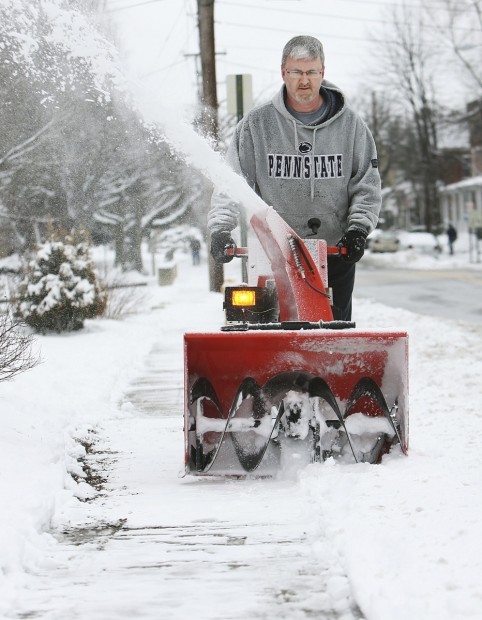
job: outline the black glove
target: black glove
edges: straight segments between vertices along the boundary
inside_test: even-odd
[[[220,232],[213,232],[211,235],[211,254],[215,262],[221,264],[230,262],[233,258],[233,256],[227,256],[225,253],[226,248],[233,246],[235,246],[235,243],[231,236],[229,232],[222,231]]]
[[[337,245],[346,248],[347,253],[341,255],[341,258],[348,263],[356,263],[361,259],[364,254],[366,243],[367,233],[358,229],[349,229],[340,240]]]

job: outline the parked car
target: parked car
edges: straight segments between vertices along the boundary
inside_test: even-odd
[[[372,252],[395,252],[399,250],[400,242],[395,232],[389,231],[375,230],[368,238],[368,249]]]
[[[400,243],[400,249],[403,250],[407,249],[429,254],[438,254],[442,252],[442,247],[438,241],[436,236],[432,233],[421,231],[399,231],[398,236]]]

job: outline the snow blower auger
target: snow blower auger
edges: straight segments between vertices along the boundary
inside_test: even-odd
[[[184,420],[186,473],[199,476],[267,476],[311,462],[320,462],[331,457],[344,462],[378,463],[393,444],[399,444],[406,455],[408,448],[408,338],[406,332],[357,330],[353,322],[334,321],[327,284],[327,255],[344,251],[337,247],[328,247],[323,240],[301,240],[272,208],[263,213],[253,215],[250,222],[268,260],[264,262],[272,269],[259,268],[253,279],[251,273],[263,260],[253,265],[250,257],[250,280],[257,284],[226,287],[225,295],[226,324],[216,333],[185,333],[185,407]],[[231,247],[226,252],[236,256],[251,256],[251,249]]]

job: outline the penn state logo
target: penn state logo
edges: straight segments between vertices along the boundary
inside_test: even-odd
[[[300,142],[298,149],[301,154],[306,154],[312,151],[312,144],[308,142],[302,142],[301,144]]]

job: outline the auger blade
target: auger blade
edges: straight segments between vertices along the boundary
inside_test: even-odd
[[[185,400],[186,470],[196,475],[244,475],[253,472],[261,476],[277,473],[281,441],[276,435],[291,432],[283,421],[286,417],[285,400],[291,391],[311,401],[317,399],[327,406],[326,426],[337,424],[343,453],[356,461],[378,461],[388,440],[396,436],[406,454],[408,447],[408,338],[405,332],[370,332],[350,329],[333,332],[324,330],[224,332],[185,334]],[[372,425],[376,421],[375,437],[367,447],[353,430],[354,426]],[[193,438],[193,421],[197,415],[203,426]],[[314,431],[305,437],[291,435],[295,441],[313,441]],[[193,446],[198,455],[197,461],[192,458]],[[203,408],[201,414],[195,412],[197,407]]]

